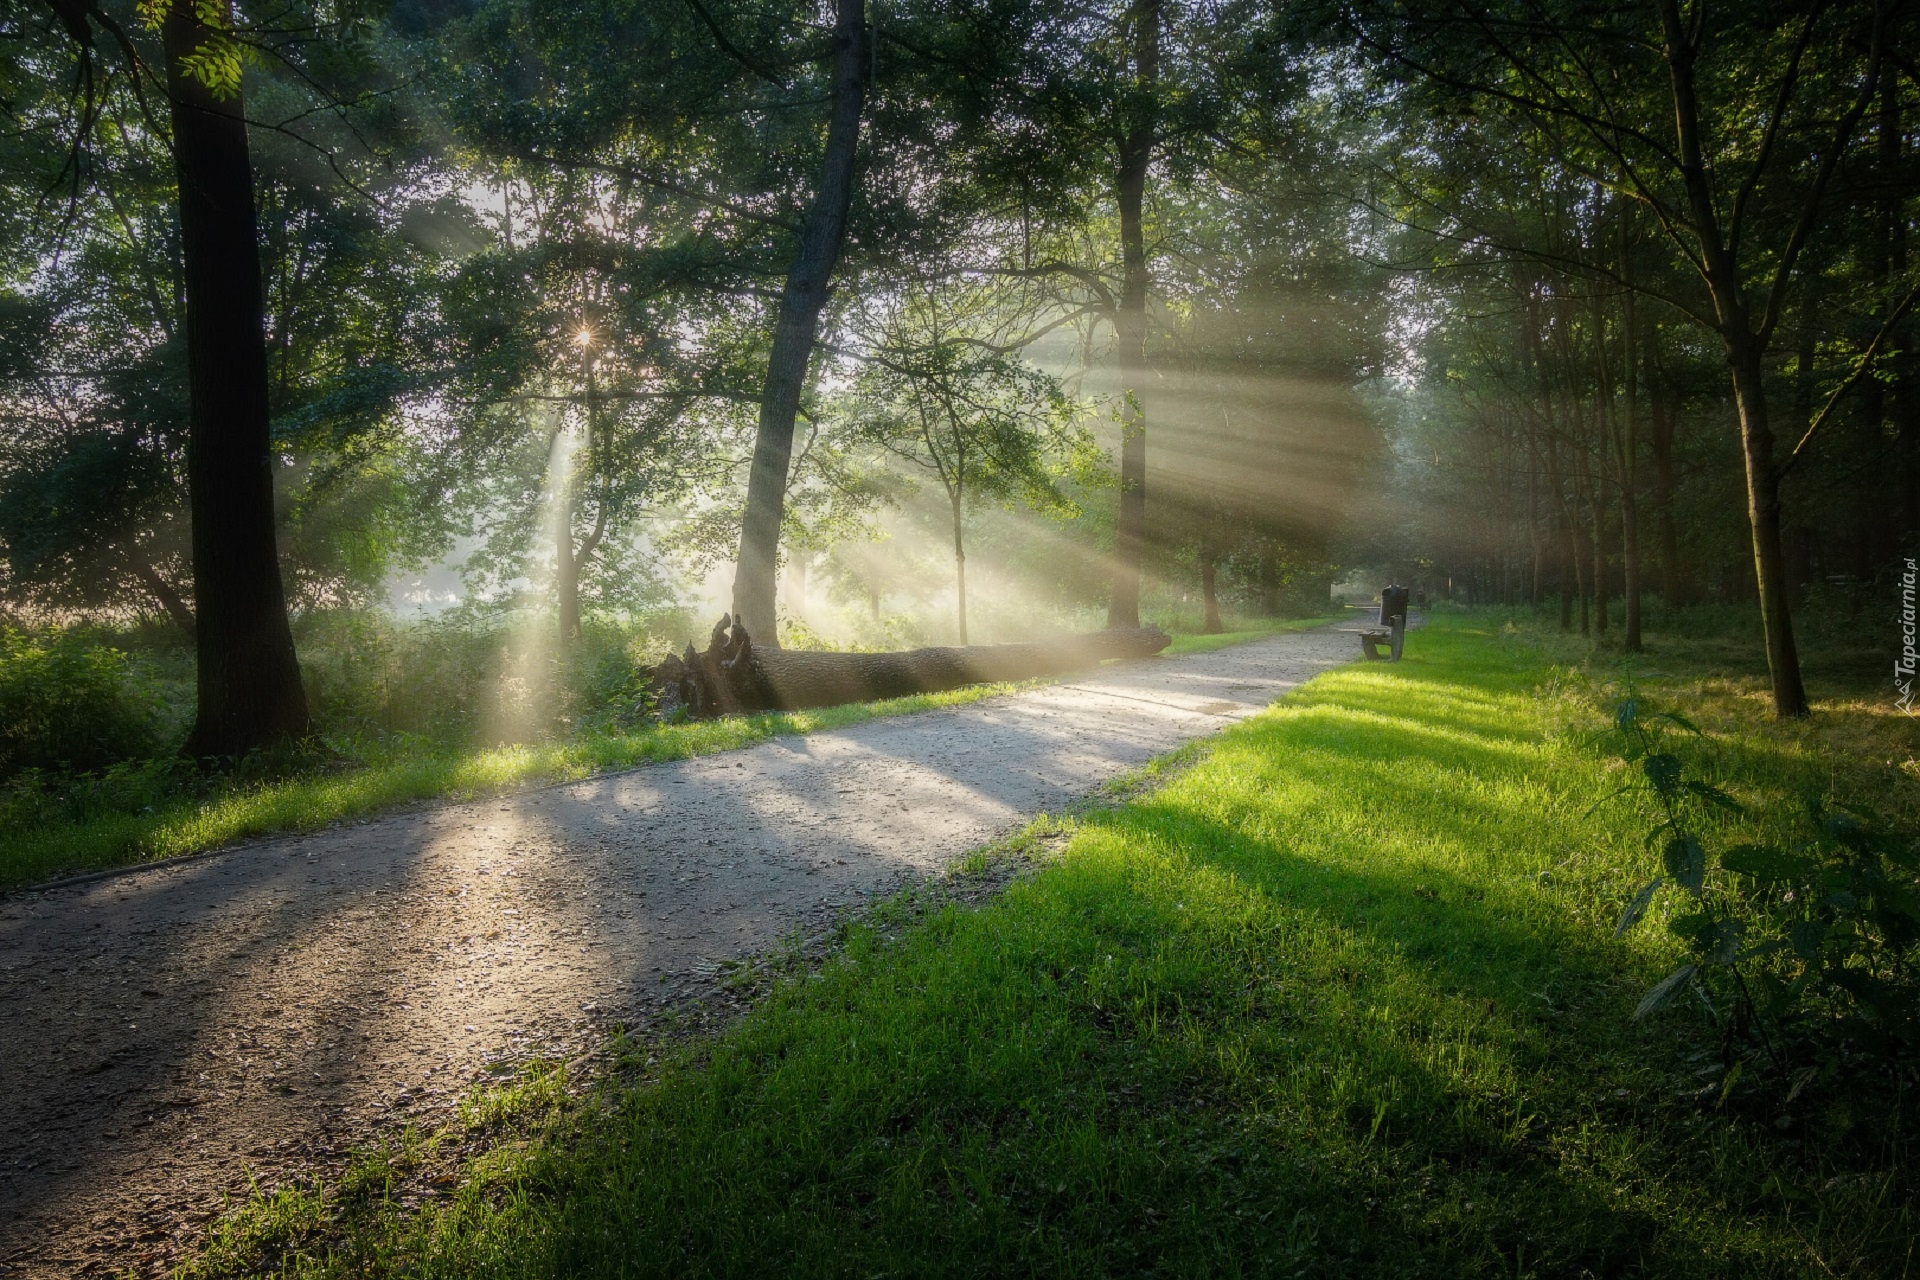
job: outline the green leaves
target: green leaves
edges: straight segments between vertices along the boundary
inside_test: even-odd
[[[1667,930],[1688,952],[1688,960],[1646,993],[1632,1016],[1640,1020],[1666,1007],[1683,988],[1694,986],[1730,1048],[1743,1044],[1751,1062],[1767,1061],[1782,1081],[1808,1078],[1801,1064],[1811,1055],[1831,1064],[1844,1055],[1883,1059],[1920,1051],[1920,892],[1909,873],[1918,843],[1860,808],[1813,799],[1806,807],[1812,837],[1797,848],[1755,841],[1733,843],[1717,856],[1728,878],[1709,880],[1709,852],[1696,820],[1741,815],[1744,807],[1719,786],[1688,774],[1686,762],[1663,743],[1658,721],[1700,732],[1679,713],[1650,713],[1638,696],[1628,696],[1614,711],[1622,761],[1637,765],[1641,781],[1624,788],[1648,794],[1658,807],[1644,843],[1660,849],[1661,870],[1628,903],[1613,932],[1618,939],[1643,919],[1669,882],[1690,894],[1689,907],[1668,921]],[[1722,1101],[1736,1077],[1729,1071]]]
[[[1803,855],[1786,852],[1774,847],[1748,843],[1732,846],[1721,855],[1721,865],[1728,870],[1764,883],[1799,882],[1811,876],[1816,866],[1813,860]]]
[[[1641,888],[1622,913],[1613,935],[1616,939],[1621,937],[1642,919],[1655,894],[1665,881],[1665,876],[1656,876]]]
[[[1645,756],[1640,763],[1648,782],[1663,799],[1671,798],[1679,789],[1683,771],[1679,758],[1669,753],[1657,752]]]
[[[1667,876],[1682,887],[1696,894],[1700,892],[1704,883],[1706,864],[1705,850],[1698,840],[1690,835],[1678,835],[1668,841],[1662,856]]]
[[[1687,963],[1675,970],[1649,991],[1634,1011],[1633,1019],[1637,1021],[1645,1018],[1665,1007],[1681,989],[1698,971],[1696,964]]]

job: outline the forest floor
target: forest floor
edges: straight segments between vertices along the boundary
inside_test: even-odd
[[[0,900],[0,1134],[0,1276],[160,1273],[191,1249],[228,1200],[343,1169],[355,1147],[448,1124],[484,1079],[523,1079],[526,1062],[572,1063],[575,1079],[589,1078],[615,1027],[641,1039],[720,1017],[743,1002],[740,960],[818,943],[852,912],[1043,813],[1058,813],[1172,748],[1260,710],[1286,690],[1355,655],[1352,636],[1323,630],[1103,668],[1086,676],[956,708],[894,718],[513,794],[398,813]]]

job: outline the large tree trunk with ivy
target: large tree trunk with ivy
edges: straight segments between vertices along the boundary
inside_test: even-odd
[[[733,591],[733,611],[767,647],[777,647],[776,608],[778,550],[797,414],[832,277],[842,248],[854,187],[855,164],[867,66],[867,32],[864,0],[837,0],[831,110],[821,173],[778,307],[749,478]]]
[[[194,54],[207,46],[213,33],[196,17],[196,6],[173,0],[163,24],[181,232],[190,395],[188,493],[191,512],[197,661],[197,712],[185,751],[194,758],[229,758],[310,733],[310,719],[288,620],[276,543],[264,314],[250,155],[240,93],[219,94],[187,72]]]
[[[697,718],[818,707],[944,691],[982,682],[1021,680],[1088,669],[1106,659],[1147,657],[1167,647],[1171,637],[1156,627],[1107,630],[1048,642],[932,648],[876,653],[776,650],[759,647],[745,626],[723,616],[703,653],[688,645],[683,655],[666,659],[652,670],[654,709],[663,716],[683,714]]]

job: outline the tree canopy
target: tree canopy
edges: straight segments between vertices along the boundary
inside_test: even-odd
[[[0,54],[0,595],[20,618],[158,620],[200,649],[203,755],[232,755],[308,728],[291,636],[311,617],[384,605],[399,574],[456,574],[463,609],[551,610],[564,644],[589,621],[719,597],[765,646],[835,628],[808,599],[931,609],[952,564],[956,632],[968,633],[966,571],[1014,617],[1101,607],[1115,626],[1198,593],[1212,628],[1225,602],[1261,612],[1355,570],[1477,599],[1557,600],[1565,624],[1639,644],[1647,600],[1757,602],[1780,715],[1804,711],[1792,619],[1811,595],[1887,582],[1920,526],[1920,392],[1913,386],[1913,14],[1898,6],[1841,3],[1764,12],[1716,5],[1098,3],[667,0],[554,7],[517,0],[279,8],[47,0],[8,11]]]

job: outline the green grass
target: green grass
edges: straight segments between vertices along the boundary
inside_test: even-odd
[[[1588,810],[1616,781],[1586,732],[1600,724],[1605,667],[1552,664],[1540,637],[1479,616],[1435,618],[1400,665],[1355,665],[1329,673],[1165,771],[1156,791],[1065,825],[1072,838],[1004,893],[979,904],[908,895],[851,927],[835,959],[780,984],[732,1031],[664,1055],[640,1083],[555,1109],[467,1163],[457,1190],[400,1192],[389,1156],[372,1156],[348,1184],[259,1203],[221,1232],[198,1274],[537,1276],[1355,1275],[1360,1276],[1889,1276],[1910,1274],[1919,1224],[1903,1114],[1865,1087],[1715,1108],[1698,1093],[1717,1056],[1697,1011],[1634,1024],[1627,1015],[1673,954],[1656,928],[1614,942],[1609,925],[1647,862],[1630,805]],[[1695,695],[1710,767],[1771,822],[1814,785],[1915,814],[1914,782],[1884,750],[1913,738],[1867,700],[1827,700],[1810,725],[1769,726],[1753,678],[1676,670],[1642,679]]]
[[[319,829],[331,823],[365,817],[404,803],[436,799],[454,800],[577,779],[591,774],[736,749],[775,736],[828,730],[871,719],[966,704],[1026,686],[999,683],[934,694],[807,711],[646,728],[629,733],[597,734],[569,742],[459,750],[411,740],[395,746],[374,742],[353,745],[345,754],[355,762],[351,768],[223,787],[210,796],[161,795],[149,806],[92,805],[93,814],[76,820],[22,821],[0,838],[0,889],[29,885],[60,876],[135,864],[209,850],[254,836]],[[1257,626],[1215,636],[1176,635],[1168,654],[1200,652],[1273,634],[1310,628],[1325,620],[1312,619]]]
[[[1218,634],[1176,632],[1164,654],[1173,655],[1206,652],[1272,635],[1308,630],[1341,620],[1343,615],[1328,615],[1313,618],[1280,620],[1236,619],[1240,625]]]
[[[372,744],[354,768],[227,788],[212,797],[179,799],[144,812],[110,812],[93,818],[11,831],[0,842],[0,888],[31,884],[50,877],[189,854],[264,834],[317,829],[338,821],[363,817],[407,802],[434,799],[454,800],[577,779],[601,772],[731,750],[776,736],[817,732],[871,719],[964,704],[1022,688],[1017,684],[988,684],[947,692],[823,709],[647,727],[630,733],[596,735],[569,742],[459,750],[414,743],[391,749]]]

